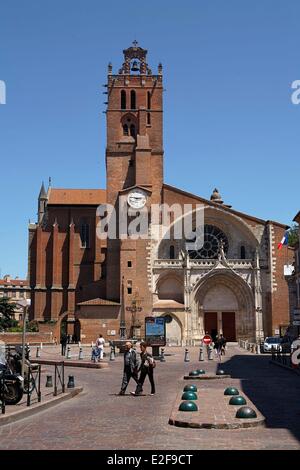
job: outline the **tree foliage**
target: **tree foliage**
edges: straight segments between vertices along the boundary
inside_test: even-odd
[[[0,299],[0,329],[2,329],[6,330],[12,327],[13,327],[17,326],[18,322],[15,320],[14,316],[14,312],[16,308],[16,304],[9,301],[9,298],[5,297],[4,297]]]
[[[297,224],[293,224],[289,231],[288,236],[288,245],[291,247],[295,247],[299,241],[299,227]]]

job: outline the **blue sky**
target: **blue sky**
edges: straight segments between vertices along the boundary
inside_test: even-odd
[[[299,187],[300,107],[291,103],[291,83],[300,78],[300,2],[296,0],[188,0],[184,2],[171,0],[144,2],[134,0],[107,2],[96,0],[0,0],[0,79],[5,81],[7,89],[7,104],[0,106],[0,137],[2,222],[0,228],[0,273],[25,276],[27,271],[27,223],[36,220],[37,198],[41,182],[52,176],[52,187],[105,188],[104,152],[105,148],[105,97],[102,86],[106,81],[107,65],[110,60],[116,72],[122,61],[122,50],[137,39],[140,45],[148,49],[148,61],[153,70],[162,62],[164,69],[164,120],[165,182],[208,198],[214,187],[218,187],[225,202],[239,210],[266,219],[278,220],[289,225],[299,208]]]

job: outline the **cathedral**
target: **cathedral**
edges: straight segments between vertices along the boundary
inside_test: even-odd
[[[104,92],[107,96],[106,125],[107,132],[106,155],[106,189],[59,189],[42,185],[38,199],[38,218],[36,223],[29,223],[29,253],[28,266],[31,295],[30,319],[38,321],[40,331],[51,331],[58,339],[62,331],[74,336],[76,341],[91,342],[100,332],[108,340],[117,340],[122,332],[129,338],[143,338],[145,333],[145,316],[165,316],[167,341],[171,345],[198,344],[206,332],[213,336],[222,333],[229,342],[244,339],[257,342],[267,335],[282,334],[289,323],[288,287],[284,275],[284,266],[287,262],[288,251],[286,247],[276,249],[287,228],[284,224],[240,212],[225,203],[218,190],[214,189],[209,200],[164,183],[163,114],[163,67],[158,65],[157,73],[153,73],[147,62],[147,51],[135,42],[124,52],[123,64],[116,74],[108,64],[108,74]],[[117,215],[124,210],[124,202],[131,211],[148,211],[148,225],[141,237],[120,236],[120,219],[115,216],[116,236],[101,236],[101,221],[105,213],[98,208],[112,207]],[[201,209],[203,217],[203,242],[200,246],[193,244],[189,236],[175,237],[174,230],[176,223],[184,217],[172,212],[172,207],[181,208],[190,207],[192,228],[197,231],[197,211]],[[163,205],[170,208],[170,225],[162,236],[156,236],[163,222],[161,217],[152,218],[151,207]]]

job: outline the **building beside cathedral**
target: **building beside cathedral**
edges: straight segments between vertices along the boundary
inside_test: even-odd
[[[277,247],[287,227],[283,224],[242,213],[224,203],[216,188],[209,199],[183,191],[164,182],[163,117],[163,80],[162,65],[158,64],[158,71],[155,75],[147,64],[147,51],[135,43],[124,52],[124,61],[118,73],[113,73],[112,66],[108,65],[106,122],[107,126],[106,166],[106,189],[59,189],[42,185],[38,200],[38,222],[29,226],[29,278],[31,290],[31,318],[38,321],[42,330],[51,330],[56,337],[63,328],[83,342],[93,341],[98,333],[111,340],[119,338],[121,319],[125,321],[127,336],[144,337],[144,316],[166,316],[168,341],[172,344],[191,344],[200,340],[206,331],[213,335],[222,332],[228,340],[246,339],[255,340],[284,331],[289,322],[288,286],[284,277],[284,266],[287,262],[288,251],[286,247],[277,252]],[[148,210],[149,218],[146,236],[136,239],[129,237],[103,238],[96,229],[103,216],[98,209],[107,203],[119,214],[122,199],[133,210]],[[204,243],[202,247],[192,248],[189,237],[176,238],[173,233],[177,218],[171,213],[168,235],[162,238],[151,236],[160,229],[161,218],[152,221],[150,207],[163,204],[169,207],[189,207],[194,231],[199,207],[204,211]]]

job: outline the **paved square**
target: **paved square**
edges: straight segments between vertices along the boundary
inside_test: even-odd
[[[269,364],[269,356],[249,354],[236,346],[231,346],[225,359],[227,368],[232,378],[221,380],[198,381],[199,393],[199,401],[201,401],[201,390],[214,389],[223,389],[234,382],[241,392],[246,395],[266,418],[266,427],[259,427],[251,429],[197,429],[181,428],[169,425],[168,421],[177,395],[184,385],[191,382],[182,379],[191,370],[201,367],[212,373],[216,371],[217,361],[198,363],[198,348],[190,348],[190,363],[184,363],[184,348],[166,348],[166,362],[157,364],[155,371],[157,394],[152,396],[135,397],[128,395],[122,397],[116,396],[120,388],[122,373],[122,356],[118,356],[114,362],[110,362],[109,368],[100,370],[71,368],[66,372],[75,376],[76,385],[84,387],[84,391],[77,397],[41,413],[18,422],[0,427],[0,449],[174,449],[300,449],[300,411],[299,407],[300,377],[291,372]],[[145,393],[150,392],[150,385],[145,382]],[[134,382],[128,386],[128,392],[134,389]]]

